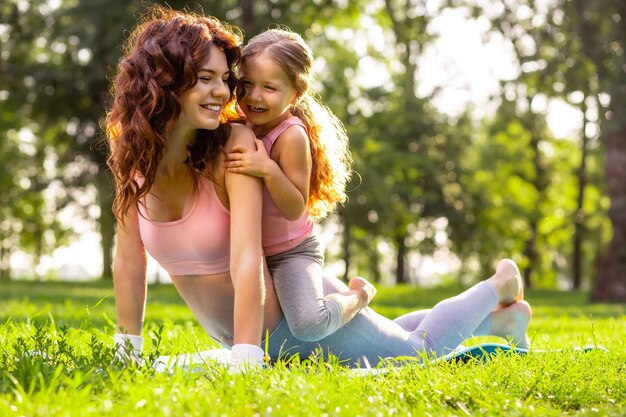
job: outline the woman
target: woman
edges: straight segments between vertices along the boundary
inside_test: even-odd
[[[111,147],[109,161],[116,187],[114,210],[118,223],[117,246],[113,269],[119,333],[114,337],[119,349],[132,348],[131,355],[138,355],[142,346],[141,332],[146,300],[146,249],[168,272],[175,286],[206,332],[221,344],[232,348],[233,366],[240,368],[262,363],[261,336],[267,331],[270,335],[268,343],[271,360],[294,352],[306,357],[320,348],[337,356],[349,366],[376,365],[382,358],[421,354],[443,354],[471,335],[492,334],[512,337],[517,344],[525,344],[530,310],[527,304],[518,300],[523,289],[516,265],[508,260],[499,262],[495,275],[457,296],[439,303],[430,311],[410,313],[393,322],[366,308],[339,330],[317,342],[303,342],[293,336],[282,314],[261,250],[261,219],[262,185],[259,179],[225,170],[225,153],[234,147],[255,149],[254,136],[245,126],[229,123],[236,119],[233,105],[234,69],[240,55],[239,40],[233,30],[215,19],[156,7],[151,17],[136,28],[129,40],[126,54],[120,62],[114,84],[114,98],[107,124]],[[345,285],[336,279],[324,278],[325,293],[348,291]],[[372,289],[367,282],[356,292],[365,300],[371,299]]]
[[[223,151],[234,146],[254,147],[254,135],[244,125],[224,123],[236,117],[233,102],[235,80],[234,67],[240,58],[240,39],[233,29],[212,18],[155,7],[147,20],[137,27],[129,39],[125,55],[120,62],[114,84],[114,100],[107,122],[111,147],[109,163],[115,179],[116,193],[114,211],[118,222],[116,255],[113,270],[119,328],[127,335],[116,335],[117,343],[129,340],[136,350],[141,350],[141,332],[146,300],[146,249],[168,271],[175,286],[207,332],[225,345],[232,346],[235,360],[259,362],[264,354],[259,346],[264,329],[274,329],[281,315],[276,297],[265,297],[265,291],[273,292],[271,280],[264,279],[261,243],[261,202],[262,184],[258,179],[224,171]]]

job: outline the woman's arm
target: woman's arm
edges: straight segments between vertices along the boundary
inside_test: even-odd
[[[114,288],[117,313],[117,332],[131,336],[130,340],[136,340],[141,334],[144,318],[147,289],[147,282],[146,278],[147,262],[144,246],[139,234],[138,215],[137,208],[133,207],[126,215],[123,224],[119,223],[117,229],[117,241],[113,267]],[[133,343],[135,350],[140,350],[140,346]],[[116,338],[116,342],[125,338]]]
[[[232,148],[228,156],[227,168],[230,172],[243,173],[263,178],[265,184],[275,204],[283,216],[289,220],[295,220],[301,217],[307,208],[312,164],[308,138],[302,126],[291,126],[280,135],[274,146],[278,157],[276,162],[268,156],[262,141],[256,139],[256,150],[239,145]]]
[[[226,172],[225,177],[226,190],[228,194],[231,218],[230,254],[230,271],[235,293],[234,306],[234,344],[247,344],[259,346],[261,342],[265,299],[265,289],[263,271],[263,256],[261,240],[262,191],[262,182],[257,178],[252,176],[230,172]],[[254,148],[254,136],[251,130],[240,126],[234,126],[231,141],[238,145],[250,148]]]

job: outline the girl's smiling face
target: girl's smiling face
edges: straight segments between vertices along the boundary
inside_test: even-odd
[[[260,53],[249,58],[241,65],[240,74],[240,84],[243,89],[243,95],[238,103],[250,123],[254,125],[256,131],[261,130],[266,133],[285,119],[290,116],[290,107],[295,101],[297,97],[297,92],[295,87],[281,67],[267,54]]]

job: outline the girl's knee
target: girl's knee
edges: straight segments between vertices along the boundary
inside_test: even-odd
[[[327,310],[318,311],[318,314],[303,315],[296,320],[287,320],[293,336],[302,341],[311,342],[319,341],[335,331],[337,326],[333,326],[330,314]]]

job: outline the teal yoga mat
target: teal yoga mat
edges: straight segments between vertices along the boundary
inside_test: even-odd
[[[472,360],[480,360],[484,361],[496,355],[507,352],[514,354],[522,355],[538,353],[550,353],[563,351],[565,349],[531,349],[513,347],[509,345],[496,343],[483,343],[477,345],[466,347],[461,347],[456,349],[452,352],[438,359],[438,360],[468,362]],[[575,347],[574,350],[579,351],[585,351],[597,350],[608,351],[604,347],[598,346],[585,346],[583,347]]]

